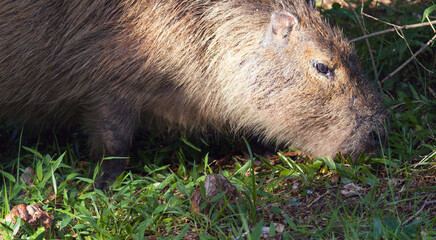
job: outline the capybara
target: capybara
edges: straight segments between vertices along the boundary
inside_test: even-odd
[[[369,152],[377,148],[377,139],[383,136],[383,123],[386,118],[386,113],[376,88],[363,76],[358,59],[352,47],[337,28],[331,27],[313,7],[313,2],[300,0],[177,0],[136,0],[72,0],[68,1],[50,0],[0,0],[0,116],[40,127],[57,127],[76,121],[89,129],[91,153],[99,160],[103,156],[127,156],[134,133],[140,123],[153,123],[175,129],[209,129],[251,135],[280,146],[294,146],[314,156],[334,156],[339,150],[354,157],[364,151]],[[125,168],[126,160],[104,160],[102,181],[112,181]]]

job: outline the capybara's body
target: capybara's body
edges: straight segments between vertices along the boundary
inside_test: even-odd
[[[213,128],[249,134],[284,145],[293,145],[315,156],[332,156],[339,151],[355,155],[365,150],[370,151],[375,148],[375,138],[385,119],[384,109],[375,89],[363,76],[356,56],[352,48],[337,29],[331,28],[310,5],[301,0],[280,1],[246,0],[223,1],[191,0],[168,1],[150,0],[129,1],[125,0],[73,0],[69,1],[49,0],[0,0],[0,115],[33,125],[55,127],[72,121],[81,123],[89,129],[92,152],[98,156],[104,155],[127,156],[137,125],[147,121],[182,129]],[[107,179],[114,178],[124,167],[124,160],[110,160],[102,166]]]

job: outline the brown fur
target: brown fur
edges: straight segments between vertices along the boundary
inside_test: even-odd
[[[316,156],[332,156],[340,150],[355,155],[362,151],[374,149],[374,134],[385,119],[384,110],[374,87],[363,77],[353,49],[338,30],[331,27],[321,19],[320,14],[301,0],[282,1],[246,0],[210,1],[204,0],[165,1],[161,0],[118,1],[100,0],[63,1],[54,0],[21,1],[0,0],[0,114],[27,123],[56,126],[73,121],[81,121],[90,131],[93,154],[127,155],[135,131],[139,122],[152,121],[176,128],[193,129],[212,127],[237,133],[249,133],[279,144],[292,145]],[[102,170],[114,173],[111,179],[123,169],[124,161],[114,160]],[[335,73],[328,77],[319,74],[313,64],[317,61],[326,64]]]

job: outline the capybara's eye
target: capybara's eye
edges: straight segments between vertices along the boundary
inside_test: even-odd
[[[329,70],[328,66],[325,65],[321,63],[316,63],[316,65],[315,66],[318,72],[323,74],[327,74],[329,71]]]

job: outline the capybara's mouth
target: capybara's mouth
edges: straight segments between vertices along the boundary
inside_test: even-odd
[[[388,129],[383,127],[383,125],[374,123],[372,127],[373,129],[358,129],[355,131],[361,133],[359,134],[353,134],[342,143],[339,149],[344,156],[349,155],[354,160],[352,161],[357,161],[358,157],[363,153],[371,153],[380,154],[382,149],[385,144],[387,139],[386,136]],[[362,132],[366,134],[361,134]]]

